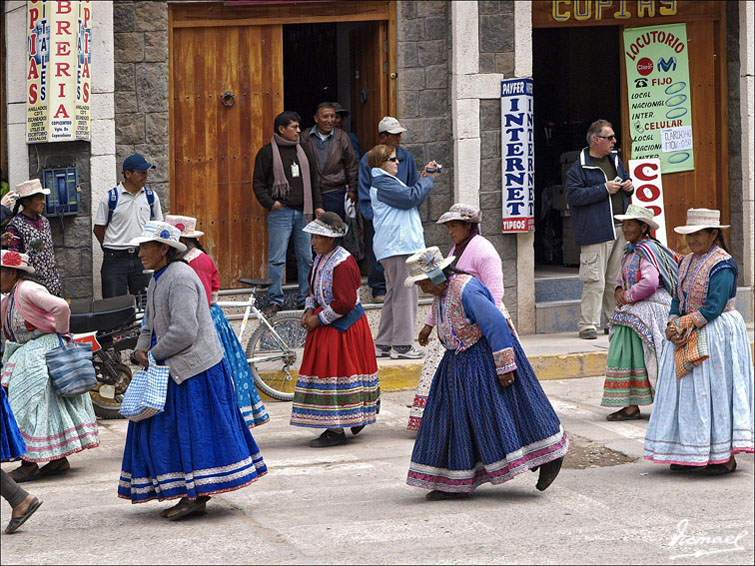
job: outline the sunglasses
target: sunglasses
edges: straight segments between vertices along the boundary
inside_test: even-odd
[[[395,155],[394,157],[390,157],[385,160],[387,161],[394,162],[398,162],[399,160]]]
[[[611,136],[594,136],[601,139],[610,140],[616,140],[615,134]]]

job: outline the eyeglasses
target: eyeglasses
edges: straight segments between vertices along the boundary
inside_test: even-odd
[[[607,136],[602,136],[596,135],[595,137],[602,139],[609,140],[616,140],[616,139],[615,135]]]
[[[398,157],[394,156],[386,159],[386,161],[394,162],[398,162],[399,161]]]

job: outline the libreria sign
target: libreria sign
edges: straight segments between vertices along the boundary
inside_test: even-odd
[[[534,231],[534,137],[533,114],[533,79],[510,79],[501,82],[502,121],[502,233],[513,233]]]

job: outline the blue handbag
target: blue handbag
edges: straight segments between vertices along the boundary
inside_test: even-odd
[[[66,344],[58,334],[60,346],[46,353],[46,362],[51,379],[53,387],[57,395],[64,397],[74,397],[89,391],[98,384],[92,361],[91,343],[76,343]]]
[[[134,374],[122,400],[120,414],[132,421],[140,421],[151,417],[163,411],[166,399],[169,374],[168,366],[161,366],[156,363],[152,353],[148,351],[149,367],[144,371],[139,371]]]

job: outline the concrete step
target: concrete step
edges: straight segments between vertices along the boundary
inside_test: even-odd
[[[580,310],[580,299],[572,299],[570,300],[564,300],[541,302],[536,302],[536,332],[539,334],[548,334],[560,332],[576,332],[578,329],[578,322]]]
[[[569,300],[580,299],[583,285],[577,274],[572,276],[558,276],[536,277],[535,282],[535,298],[536,302],[564,301]]]

